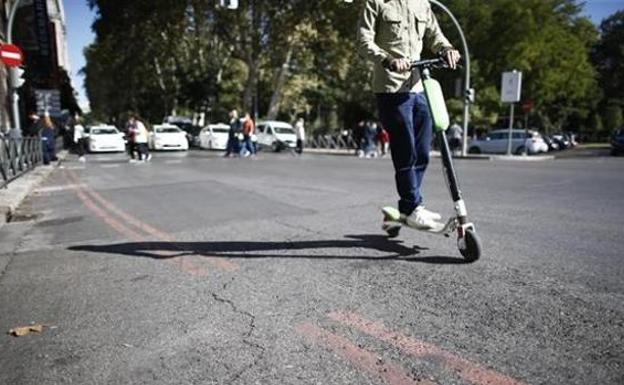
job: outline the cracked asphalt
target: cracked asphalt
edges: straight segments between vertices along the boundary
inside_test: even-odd
[[[21,206],[11,222],[0,229],[0,330],[41,322],[45,331],[18,338],[0,334],[0,384],[456,384],[460,385],[593,384],[624,384],[624,159],[597,156],[542,162],[458,161],[457,168],[469,210],[483,241],[484,257],[474,264],[464,264],[453,240],[405,230],[398,239],[387,240],[381,231],[380,207],[396,203],[391,162],[386,159],[365,160],[342,156],[262,154],[256,159],[223,159],[213,152],[191,151],[187,153],[156,153],[150,164],[129,164],[122,155],[90,155],[85,165],[70,156]],[[425,183],[426,206],[450,216],[452,209],[438,159],[433,159]]]

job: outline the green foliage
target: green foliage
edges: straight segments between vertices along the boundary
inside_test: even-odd
[[[211,120],[224,120],[228,109],[237,108],[255,112],[259,115],[291,120],[304,114],[314,131],[320,133],[353,127],[359,120],[375,118],[376,108],[371,88],[371,65],[358,57],[354,46],[357,20],[364,2],[345,3],[337,0],[242,0],[237,11],[219,8],[217,0],[90,0],[90,5],[99,11],[94,27],[96,42],[87,49],[86,86],[95,116],[107,120],[120,119],[130,111],[137,111],[153,122],[173,113],[210,111]],[[515,68],[524,72],[523,98],[533,100],[536,107],[530,117],[530,125],[547,130],[574,130],[589,132],[597,129],[596,121],[604,93],[609,98],[622,100],[624,12],[615,14],[600,26],[601,35],[588,19],[582,16],[578,0],[497,0],[481,1],[449,0],[444,3],[458,16],[471,48],[473,85],[476,89],[476,101],[471,110],[471,121],[477,128],[484,129],[498,125],[499,117],[508,115],[508,107],[499,102],[501,73]],[[459,39],[449,19],[434,6],[444,31],[459,48]],[[452,95],[458,74],[439,74],[447,95]],[[449,108],[454,119],[462,119],[463,100],[449,100]]]
[[[624,124],[624,121],[621,104],[617,101],[613,100],[608,103],[606,107],[603,120],[604,124],[604,128],[609,132],[614,131],[619,128]]]

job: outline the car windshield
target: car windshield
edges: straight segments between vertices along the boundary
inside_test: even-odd
[[[107,135],[116,134],[119,132],[114,128],[92,128],[91,130],[91,134],[94,135]]]
[[[274,127],[275,132],[278,134],[295,134],[294,129],[293,129],[289,127]]]
[[[158,133],[179,133],[180,131],[180,129],[173,127],[167,127],[163,128],[157,128],[155,131]]]
[[[229,128],[226,128],[221,127],[217,128],[212,128],[212,131],[215,133],[227,133],[229,132]]]

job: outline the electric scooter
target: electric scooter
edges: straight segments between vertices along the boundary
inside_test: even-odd
[[[434,59],[422,60],[412,62],[411,69],[416,69],[420,71],[433,123],[433,127],[440,149],[445,178],[454,204],[455,217],[450,218],[446,224],[436,228],[424,231],[429,233],[443,235],[447,237],[456,232],[459,251],[467,262],[473,262],[479,259],[482,251],[481,244],[474,225],[468,221],[467,209],[460,190],[457,176],[454,169],[451,152],[446,134],[446,131],[450,125],[450,121],[445,101],[440,83],[431,77],[431,70],[435,68],[449,68],[443,58]],[[389,238],[396,238],[399,234],[401,227],[406,226],[405,219],[395,207],[384,207],[382,211],[383,215],[383,223],[382,228],[387,234]]]

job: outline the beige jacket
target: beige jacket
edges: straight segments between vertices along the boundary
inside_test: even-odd
[[[384,62],[394,58],[405,58],[411,60],[419,60],[425,44],[434,54],[445,48],[452,48],[452,46],[443,34],[427,0],[366,0],[366,5],[359,22],[357,42],[360,54],[374,62],[373,91],[377,93],[421,92],[423,88],[418,71],[399,73],[392,72],[384,67]]]

